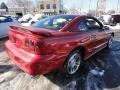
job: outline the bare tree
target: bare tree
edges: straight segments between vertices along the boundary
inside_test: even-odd
[[[32,6],[33,2],[32,0],[11,0],[13,4],[18,5],[20,7],[27,7],[27,8]]]
[[[6,12],[8,12],[8,8],[6,4],[3,2],[2,2],[0,6],[0,9],[6,9]]]
[[[13,8],[14,6],[23,7],[24,9],[24,13],[25,13],[29,10],[34,6],[33,1],[34,0],[8,0],[8,4],[11,4]]]

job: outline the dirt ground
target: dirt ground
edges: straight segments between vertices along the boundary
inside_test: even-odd
[[[7,39],[8,38],[2,39],[0,41],[0,90],[120,90],[120,32],[116,32],[113,45],[111,50],[107,50],[105,49],[100,52],[89,59],[89,60],[86,64],[85,69],[84,69],[72,78],[67,78],[62,75],[59,71],[57,72],[50,73],[45,75],[40,75],[33,77],[29,75],[21,70],[16,66],[12,63],[10,61],[5,52],[4,47],[4,43]]]

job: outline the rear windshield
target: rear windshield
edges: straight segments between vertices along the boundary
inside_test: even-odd
[[[74,19],[76,16],[72,15],[62,15],[58,16],[51,16],[40,20],[32,25],[32,27],[38,28],[42,28],[54,30],[59,30],[64,27],[67,23]]]

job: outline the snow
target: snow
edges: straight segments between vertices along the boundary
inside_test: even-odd
[[[115,32],[119,32],[120,30],[120,23],[115,26],[105,25],[103,26],[108,26],[109,27],[111,31]]]
[[[115,30],[120,30],[120,24],[115,25],[117,26],[110,26],[109,25],[110,29]]]
[[[103,17],[104,22],[109,22],[109,19],[112,17],[109,15],[102,15]]]
[[[0,17],[0,20],[3,21],[7,18],[4,17]]]
[[[37,15],[33,16],[33,18],[29,21],[26,23],[20,23],[24,26],[31,26],[32,21],[33,22],[37,22],[40,18],[42,18],[43,15],[41,14],[35,14]]]
[[[95,69],[89,70],[91,71],[89,72],[95,76],[100,75],[98,76],[103,76],[105,72],[104,70],[100,70],[97,66]]]
[[[31,20],[32,21],[36,21],[34,22],[39,21],[37,20],[43,16],[44,15],[40,14],[36,14]]]
[[[25,15],[17,21],[19,21],[19,22],[28,20],[29,18],[33,18],[33,15],[31,14],[27,14]]]

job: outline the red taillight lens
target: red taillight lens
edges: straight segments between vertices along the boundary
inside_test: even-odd
[[[38,42],[35,43],[35,51],[39,51],[41,47],[42,48],[42,45],[40,46],[40,43]],[[42,44],[42,43],[41,43]]]
[[[25,40],[25,47],[29,47],[29,41],[27,40]]]
[[[9,36],[9,40],[10,39],[12,43],[16,43],[16,38],[12,36],[13,37]]]
[[[27,50],[29,52],[36,54],[50,54],[54,52],[54,50],[47,45],[46,45],[44,41],[40,40],[42,41],[38,40],[32,40],[26,39],[24,42],[25,50]]]
[[[31,50],[35,51],[35,42],[30,40],[29,43],[29,47],[27,47]]]
[[[33,40],[25,40],[25,47],[29,49],[29,50],[36,51],[36,52],[40,50],[40,46],[43,46],[40,44],[41,43]]]

